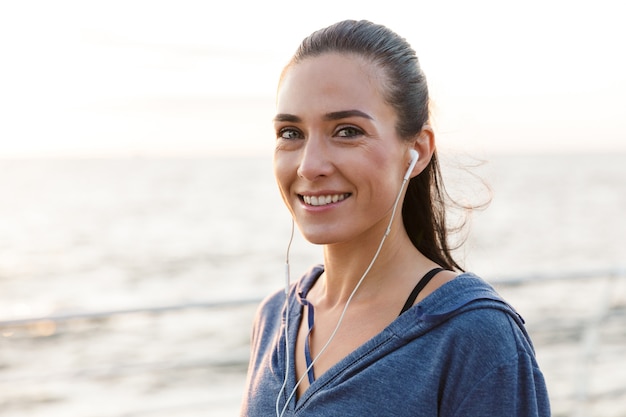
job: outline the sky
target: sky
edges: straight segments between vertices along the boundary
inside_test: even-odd
[[[193,0],[25,1],[0,3],[0,158],[27,157],[101,157],[200,156],[217,154],[270,155],[274,140],[271,121],[279,73],[302,39],[315,30],[343,19],[366,19],[386,25],[407,39],[416,50],[429,82],[433,104],[432,120],[440,147],[466,152],[626,152],[626,56],[623,52],[626,31],[619,1],[595,0],[584,1],[528,0],[524,2],[475,0],[395,1],[376,2],[324,0],[308,2],[274,0],[217,2]]]

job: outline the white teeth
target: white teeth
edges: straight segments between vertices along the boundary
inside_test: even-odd
[[[335,195],[315,196],[308,196],[302,195],[303,199],[306,204],[314,206],[320,206],[338,202],[344,200],[348,194],[333,194]]]

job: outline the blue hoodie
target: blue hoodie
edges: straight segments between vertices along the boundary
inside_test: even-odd
[[[283,416],[349,416],[431,417],[435,416],[458,417],[483,416],[550,416],[549,400],[544,379],[536,361],[532,344],[525,330],[523,320],[485,281],[470,273],[464,273],[442,286],[396,319],[384,330],[341,360],[315,380],[300,398],[292,397]],[[247,385],[241,409],[241,417],[276,417],[276,403],[285,375],[284,292],[279,292],[266,299],[259,308],[253,331]],[[294,345],[303,309],[295,298],[300,291],[306,294],[323,271],[323,266],[316,266],[291,288],[289,310],[290,369],[286,388],[282,394],[279,403],[281,411],[295,384]]]

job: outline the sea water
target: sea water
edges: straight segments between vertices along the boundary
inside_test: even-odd
[[[51,321],[40,320],[21,326],[6,325],[0,328],[0,416],[221,416],[236,415],[245,377],[249,332],[255,308],[254,302],[234,307],[188,308],[197,304],[235,300],[257,300],[283,286],[283,267],[291,222],[275,185],[270,156],[173,159],[42,159],[0,161],[0,321],[63,315],[67,316],[144,308],[152,313],[119,314],[90,319]],[[534,155],[496,155],[476,160],[443,154],[443,168],[451,196],[464,203],[478,204],[491,199],[489,206],[472,214],[467,240],[457,254],[463,265],[492,282],[533,275],[619,270],[625,266],[626,242],[626,154]],[[538,321],[544,308],[567,310],[568,298],[563,298],[564,282],[510,293],[524,307],[522,314]],[[293,280],[322,259],[320,249],[305,242],[297,233],[290,257]],[[551,367],[555,392],[562,392],[563,374]],[[590,298],[603,290],[588,283],[578,289]],[[154,312],[163,306],[181,306],[163,313]],[[563,398],[562,416],[569,407]],[[536,303],[524,302],[537,296]]]

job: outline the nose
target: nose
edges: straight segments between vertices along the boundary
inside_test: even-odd
[[[333,169],[332,154],[329,149],[323,138],[317,137],[309,137],[301,150],[299,165],[297,171],[297,175],[302,178],[311,181],[330,175]]]

